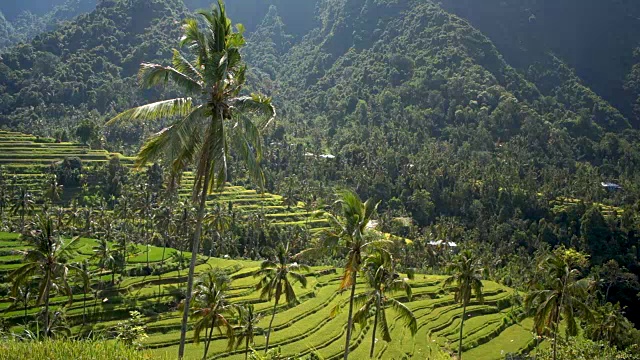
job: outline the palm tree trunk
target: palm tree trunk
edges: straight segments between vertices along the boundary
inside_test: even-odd
[[[459,338],[459,343],[458,360],[462,360],[462,346],[463,332],[463,328],[466,315],[466,309],[467,305],[466,301],[463,301],[463,309]]]
[[[278,305],[279,298],[276,298],[275,301],[272,312],[272,316],[270,321],[266,339],[265,354],[268,352],[269,346],[270,337],[272,329],[272,325],[275,317],[277,305]]]
[[[200,198],[200,202],[197,217],[196,227],[192,242],[192,253],[188,276],[187,286],[187,290],[184,303],[184,308],[181,329],[181,334],[178,357],[179,360],[183,359],[187,328],[190,304],[192,295],[195,267],[197,260],[197,255],[199,248],[201,234],[208,187],[210,179],[210,168],[208,162],[205,168],[205,175],[204,182],[200,185],[202,186]]]
[[[213,334],[216,317],[214,313],[213,319],[212,317],[211,327],[205,347],[204,351],[203,360],[205,360],[207,356],[210,344],[212,340],[212,334]]]
[[[86,289],[83,293],[83,325],[85,325],[86,321]]]
[[[370,358],[373,358],[374,354],[377,327],[378,323],[378,318],[380,310],[380,298],[378,295],[376,302],[376,308],[374,320],[374,324],[372,334],[372,341],[370,351]]]
[[[553,360],[557,360],[557,337],[558,327],[558,323],[556,322],[554,326],[553,343]]]
[[[45,300],[44,321],[44,336],[48,338],[49,332],[49,308],[50,302],[49,298],[50,292],[50,281],[46,284],[45,291],[45,295],[44,293]]]
[[[247,336],[245,342],[245,360],[249,359],[248,358],[249,342],[249,336]]]
[[[347,360],[349,355],[350,349],[350,342],[352,333],[353,321],[353,309],[354,299],[356,287],[356,280],[357,274],[355,271],[352,276],[352,284],[350,296],[350,300],[348,318],[346,338],[345,351],[344,356],[344,360]]]

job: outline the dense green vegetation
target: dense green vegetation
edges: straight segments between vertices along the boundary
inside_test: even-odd
[[[638,341],[640,274],[640,120],[639,5],[630,1],[602,2],[490,1],[483,2],[398,0],[229,0],[228,15],[247,26],[235,26],[217,6],[200,21],[186,19],[195,8],[211,6],[203,0],[104,0],[89,12],[90,1],[68,1],[61,5],[32,1],[0,8],[0,49],[0,129],[0,188],[0,262],[4,332],[32,336],[83,338],[95,332],[116,342],[189,357],[232,358],[294,356],[306,358],[426,358],[443,349],[464,358],[489,359],[540,353],[542,358],[578,358],[599,351],[605,356],[635,357]],[[26,11],[43,16],[29,24]]]

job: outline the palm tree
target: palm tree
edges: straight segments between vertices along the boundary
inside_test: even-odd
[[[244,341],[245,349],[245,360],[248,360],[249,346],[250,344],[254,345],[254,338],[256,333],[263,330],[257,326],[258,322],[262,319],[262,315],[255,312],[253,304],[248,304],[237,307],[239,325],[235,330],[236,345],[235,343],[236,350]]]
[[[319,237],[312,247],[300,253],[299,256],[307,256],[328,251],[341,256],[346,254],[346,262],[339,290],[343,291],[350,288],[349,312],[347,326],[344,360],[348,359],[353,323],[353,312],[357,275],[361,268],[362,262],[368,251],[390,243],[389,241],[374,237],[368,236],[369,222],[376,211],[379,203],[375,203],[370,199],[363,203],[357,194],[352,191],[346,190],[338,193],[336,204],[341,206],[341,216],[327,215],[332,228]]]
[[[19,215],[21,220],[21,226],[24,230],[25,224],[25,216],[30,214],[34,211],[35,202],[32,195],[24,188],[20,188],[19,192],[15,195],[14,199],[14,203],[11,209],[11,211],[14,216]]]
[[[232,306],[227,299],[227,294],[230,284],[230,280],[227,275],[218,270],[215,270],[204,273],[195,286],[194,299],[193,317],[198,319],[194,327],[194,337],[196,344],[199,343],[200,335],[203,329],[205,332],[205,345],[203,359],[206,359],[214,330],[217,329],[221,334],[225,331],[229,341],[228,348],[232,348],[234,340],[234,333],[233,328],[226,316],[231,315]]]
[[[594,318],[587,328],[587,332],[590,338],[597,341],[605,341],[612,346],[616,345],[617,340],[627,334],[633,326],[625,316],[623,311],[618,303],[614,305],[608,302],[604,305],[597,308],[594,312]]]
[[[198,96],[200,104],[189,96],[149,104],[126,111],[108,122],[112,123],[122,120],[149,120],[169,118],[178,118],[172,125],[157,134],[146,143],[138,154],[137,165],[141,166],[163,157],[170,161],[171,183],[178,179],[187,165],[195,164],[195,179],[193,191],[193,201],[198,207],[197,220],[191,247],[192,255],[189,272],[178,356],[183,357],[195,268],[202,230],[202,224],[207,196],[213,189],[222,189],[226,183],[227,167],[231,147],[235,149],[234,154],[244,162],[251,178],[262,188],[264,183],[264,175],[259,165],[262,157],[261,130],[271,123],[276,114],[270,99],[261,95],[239,96],[245,81],[246,68],[243,64],[239,50],[244,45],[243,26],[237,26],[237,31],[232,28],[231,21],[226,15],[224,4],[219,0],[217,9],[197,12],[203,17],[204,30],[197,19],[186,19],[183,26],[184,34],[179,45],[187,46],[192,54],[184,55],[178,50],[174,50],[172,68],[156,64],[143,63],[139,74],[143,85],[149,87],[165,83],[170,79],[188,94]],[[264,115],[269,119],[255,123],[248,117],[249,113]]]
[[[60,200],[63,189],[63,186],[58,183],[57,178],[55,175],[51,175],[47,182],[47,187],[45,195],[50,202],[53,203],[59,200]]]
[[[24,312],[23,318],[26,325],[27,319],[27,312],[29,304],[34,296],[32,287],[30,282],[25,282],[24,284],[20,285],[12,298],[13,299],[13,303],[10,308],[21,306]]]
[[[43,327],[44,335],[48,336],[51,331],[51,324],[49,320],[49,312],[50,296],[52,289],[57,289],[60,293],[69,296],[69,305],[73,300],[72,291],[68,281],[68,273],[73,272],[79,272],[78,268],[73,265],[69,265],[66,261],[72,257],[71,250],[76,246],[77,238],[73,238],[68,242],[58,236],[54,228],[52,219],[46,217],[40,217],[36,228],[25,234],[25,238],[32,248],[24,252],[24,265],[12,272],[9,277],[13,284],[12,291],[15,297],[21,285],[35,280],[38,285],[38,294],[37,305],[44,305],[44,322]]]
[[[266,340],[265,353],[268,352],[271,331],[277,308],[282,295],[284,294],[287,304],[291,306],[296,305],[298,301],[293,285],[298,281],[305,289],[307,284],[307,278],[299,272],[302,271],[310,271],[308,266],[295,263],[289,263],[290,259],[288,245],[285,247],[281,242],[276,249],[276,261],[266,260],[262,262],[261,268],[254,273],[254,277],[262,277],[256,286],[256,290],[261,291],[260,298],[270,300],[275,299],[271,318],[267,332]]]
[[[484,300],[482,278],[483,271],[478,260],[474,258],[470,251],[466,250],[459,255],[448,265],[447,270],[452,275],[444,281],[444,286],[447,287],[454,285],[455,301],[462,303],[463,307],[460,329],[459,342],[458,359],[462,359],[462,346],[463,330],[466,313],[466,309],[470,302],[473,294],[482,303]]]
[[[78,267],[77,265],[78,270],[75,274],[74,281],[81,286],[83,293],[83,320],[82,324],[85,325],[86,323],[86,307],[87,293],[91,290],[90,283],[90,279],[92,275],[89,268],[89,264],[87,260],[84,260]]]
[[[402,278],[390,268],[393,262],[391,257],[385,250],[379,250],[368,256],[363,265],[363,273],[370,290],[364,293],[356,295],[353,302],[357,306],[363,305],[354,313],[354,321],[365,326],[371,311],[373,308],[375,314],[374,319],[370,352],[370,358],[373,358],[376,340],[376,333],[379,325],[383,339],[388,342],[392,341],[385,310],[389,307],[393,308],[401,317],[413,335],[417,332],[417,320],[412,311],[397,299],[387,297],[388,293],[403,291],[410,302],[412,297],[412,291],[407,278]]]
[[[553,360],[557,359],[557,336],[562,315],[567,325],[567,335],[575,336],[578,331],[576,319],[576,313],[581,310],[589,319],[592,313],[585,303],[591,284],[590,279],[579,279],[580,271],[574,267],[575,263],[570,257],[562,255],[562,249],[557,251],[543,259],[538,267],[539,272],[548,276],[541,289],[534,290],[529,293],[525,301],[526,308],[534,311],[534,323],[537,334],[541,335],[550,329],[553,337]]]
[[[107,270],[111,270],[111,284],[114,284],[116,268],[117,261],[114,253],[108,243],[106,239],[99,239],[97,244],[92,248],[93,252],[92,258],[98,260],[98,265],[102,271]]]

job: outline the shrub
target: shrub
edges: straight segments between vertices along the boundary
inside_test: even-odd
[[[137,349],[129,348],[120,343],[101,341],[88,341],[62,340],[35,342],[23,342],[10,340],[0,343],[0,360],[22,360],[41,359],[64,360],[68,359],[105,360],[135,360],[158,359],[157,355],[152,357],[147,352],[141,352]]]

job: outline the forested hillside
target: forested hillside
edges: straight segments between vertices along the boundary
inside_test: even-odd
[[[28,42],[41,33],[54,30],[64,22],[72,19],[78,15],[92,11],[96,7],[97,0],[67,0],[63,1],[46,1],[6,2],[0,5],[0,53],[12,45],[22,42]],[[3,14],[4,11],[6,18]]]
[[[246,95],[253,90],[272,96],[279,117],[264,136],[266,191],[282,194],[289,206],[321,207],[334,201],[336,188],[353,188],[362,198],[379,200],[378,229],[413,241],[403,266],[433,270],[432,242],[453,242],[480,257],[489,279],[526,292],[539,277],[538,261],[555,248],[571,248],[585,253],[589,260],[580,264],[585,276],[592,276],[599,301],[622,304],[629,319],[640,325],[638,303],[640,264],[640,2],[629,0],[603,1],[338,0],[228,0],[228,12],[235,22],[245,23],[247,44],[241,51],[248,64]],[[96,9],[3,53],[0,62],[0,128],[51,136],[63,142],[91,131],[88,145],[131,154],[138,151],[141,141],[167,124],[140,123],[105,127],[103,123],[125,109],[179,93],[173,86],[141,90],[135,78],[141,61],[171,64],[172,49],[179,46],[182,19],[193,9],[210,6],[209,0],[103,0]],[[0,34],[16,32],[14,9],[0,18]],[[229,167],[230,181],[245,183],[239,167]]]

